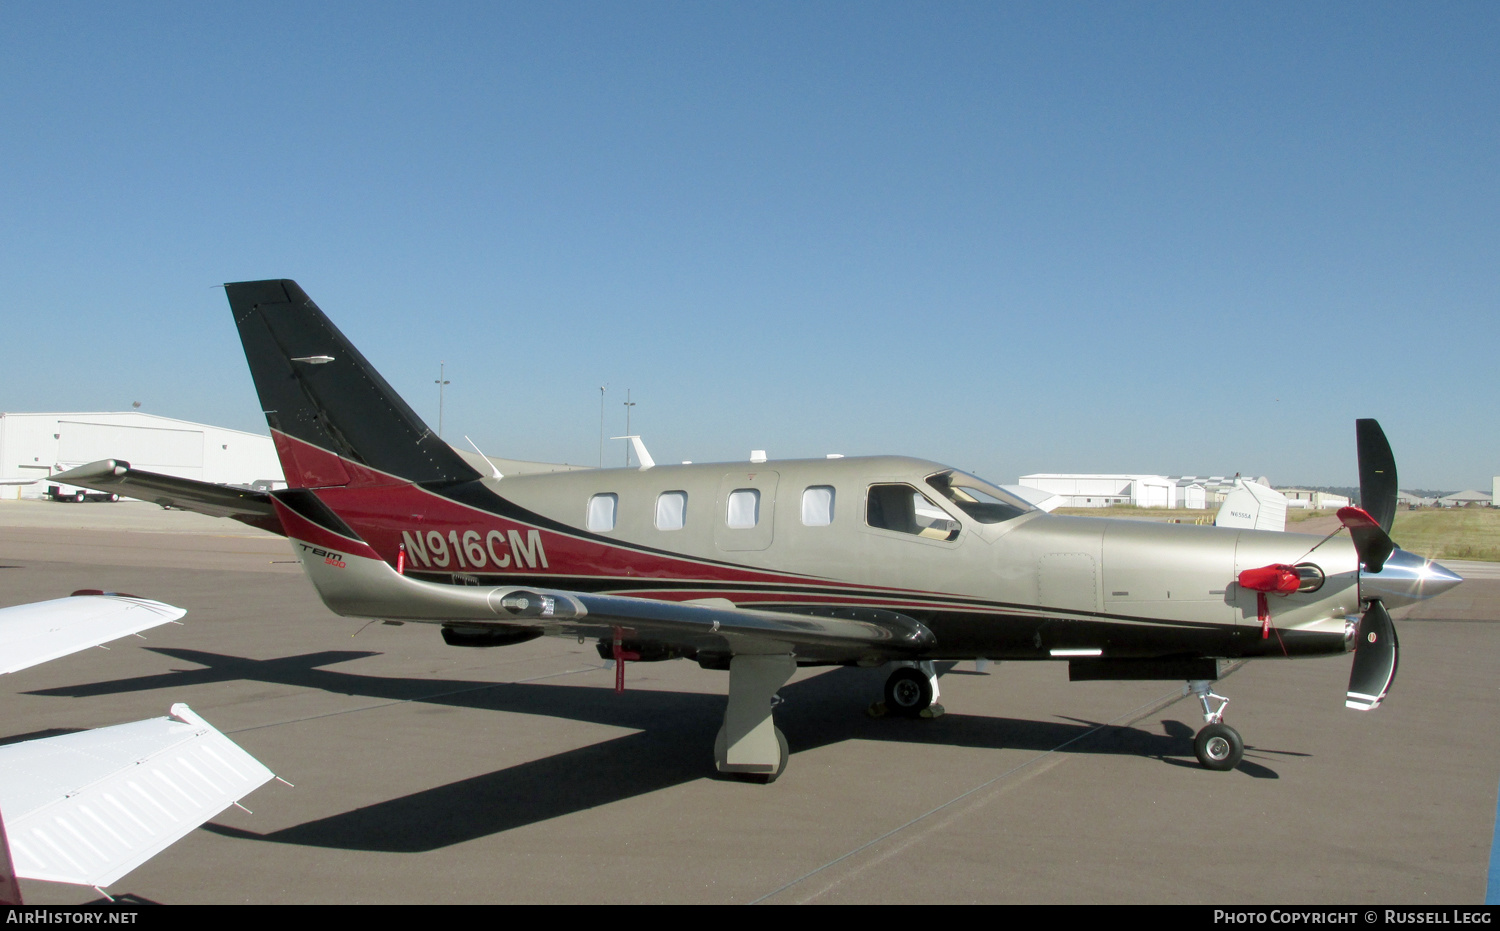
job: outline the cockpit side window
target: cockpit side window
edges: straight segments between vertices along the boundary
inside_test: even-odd
[[[950,470],[933,475],[927,479],[928,484],[954,504],[968,516],[983,524],[996,524],[1018,517],[1034,509],[1031,505],[978,478],[956,470]]]
[[[893,483],[871,485],[868,492],[867,505],[867,524],[872,527],[906,533],[930,539],[950,541],[955,539],[960,531],[960,525],[931,500],[910,485]]]

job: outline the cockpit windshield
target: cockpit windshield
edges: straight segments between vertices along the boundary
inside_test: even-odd
[[[970,474],[956,470],[950,470],[930,476],[927,483],[968,515],[981,523],[994,524],[1009,520],[1034,510],[1030,504]]]

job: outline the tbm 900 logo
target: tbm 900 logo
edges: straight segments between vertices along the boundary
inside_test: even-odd
[[[325,564],[339,568],[346,568],[346,563],[342,554],[325,550],[321,548],[302,543],[301,545],[303,550],[324,559]]]

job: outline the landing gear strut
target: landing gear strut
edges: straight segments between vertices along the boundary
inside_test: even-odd
[[[795,659],[790,655],[738,654],[731,661],[728,703],[723,724],[716,738],[714,750],[717,770],[743,779],[769,784],[779,777],[787,765],[789,749],[785,736],[773,724],[772,711],[775,694],[796,670]]]
[[[1190,680],[1186,689],[1196,694],[1201,703],[1206,724],[1197,734],[1194,741],[1195,754],[1203,767],[1217,771],[1231,770],[1243,759],[1244,743],[1239,733],[1232,727],[1221,722],[1229,700],[1225,697],[1212,692],[1213,680]],[[1219,703],[1216,708],[1210,703],[1216,699]]]

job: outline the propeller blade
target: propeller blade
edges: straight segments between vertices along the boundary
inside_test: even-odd
[[[1371,419],[1357,419],[1356,423],[1357,445],[1361,500],[1360,504],[1386,534],[1390,532],[1397,506],[1397,470],[1392,450],[1378,421]]]
[[[1372,710],[1378,707],[1386,696],[1395,677],[1399,659],[1398,640],[1391,617],[1379,600],[1371,602],[1361,620],[1357,635],[1357,642],[1346,699],[1346,707],[1358,710]]]
[[[1338,510],[1337,515],[1342,524],[1350,530],[1353,542],[1364,568],[1372,573],[1379,573],[1395,547],[1393,540],[1371,515],[1362,509],[1355,507],[1346,507]]]

